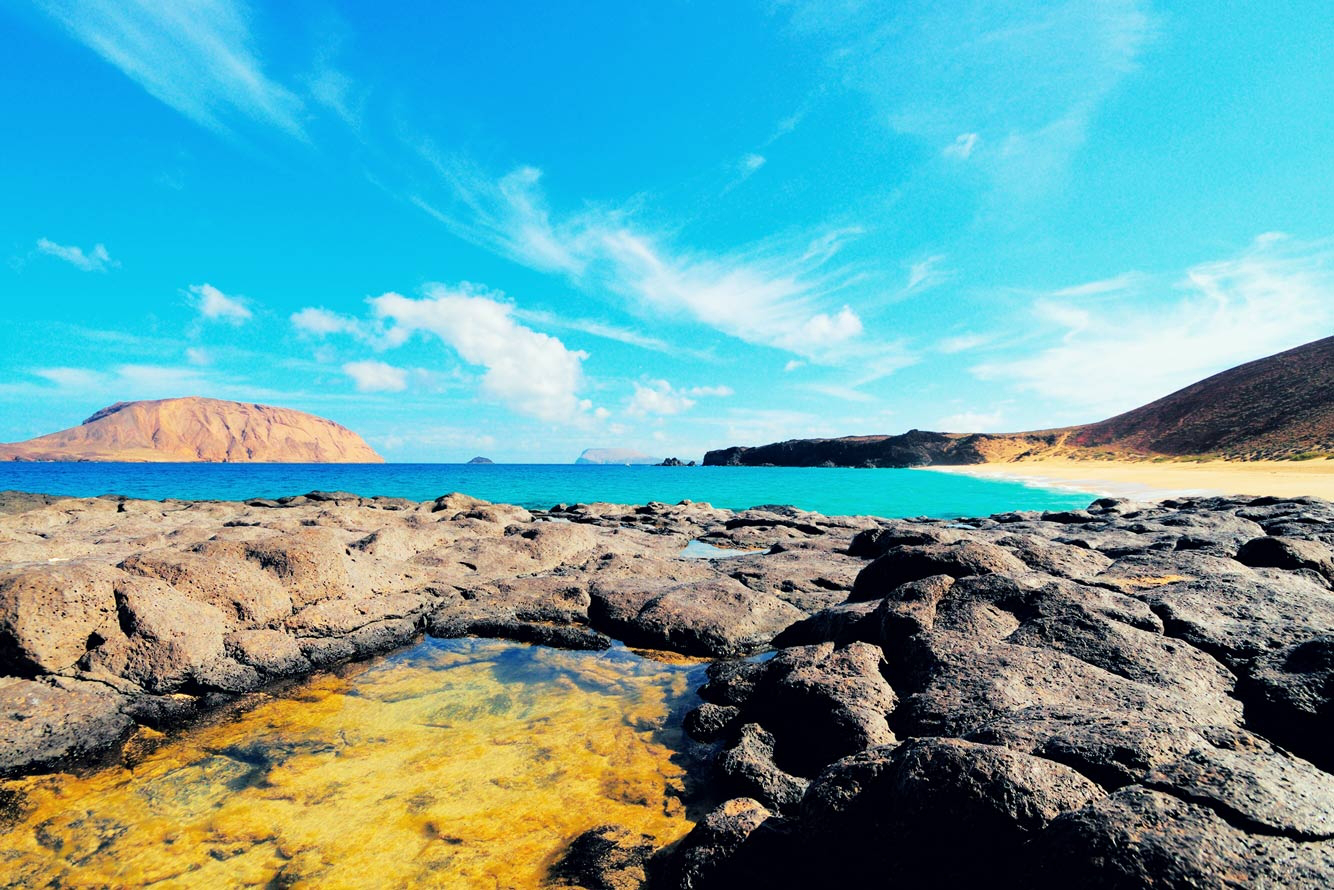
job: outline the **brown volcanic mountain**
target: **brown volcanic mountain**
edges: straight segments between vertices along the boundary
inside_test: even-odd
[[[357,434],[329,420],[291,409],[194,397],[150,401],[121,402],[98,411],[79,426],[19,443],[0,445],[0,459],[45,461],[379,463],[384,460]]]
[[[1149,404],[1101,422],[1070,429],[1066,445],[1085,448],[1106,448],[1146,454],[1177,456],[1208,454],[1244,459],[1281,458],[1309,452],[1334,452],[1334,337],[1329,337],[1227,370]]]
[[[852,466],[896,467],[1004,462],[1043,457],[1179,457],[1203,455],[1235,459],[1283,459],[1311,453],[1334,454],[1334,337],[1327,338],[1227,370],[1149,404],[1101,422],[1073,427],[1009,434],[967,434],[912,431],[901,435],[795,440],[750,448],[736,447],[707,452],[705,465]]]

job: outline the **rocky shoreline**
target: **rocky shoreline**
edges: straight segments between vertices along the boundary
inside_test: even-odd
[[[573,648],[625,644],[716,659],[686,730],[718,745],[714,781],[725,801],[668,852],[607,825],[576,839],[554,874],[559,883],[590,888],[635,886],[647,873],[656,887],[786,886],[896,880],[916,886],[954,886],[969,880],[1004,887],[1325,886],[1334,878],[1334,505],[1314,498],[1195,499],[1144,504],[1102,498],[1085,510],[949,521],[830,517],[777,506],[734,512],[699,504],[579,504],[538,512],[451,495],[426,502],[319,492],[278,501],[192,502],[2,494],[0,498],[0,777],[66,768],[112,753],[138,727],[171,727],[259,688],[410,643],[420,635],[484,635]],[[706,559],[682,558],[691,539],[747,554]],[[767,661],[738,658],[777,649]]]

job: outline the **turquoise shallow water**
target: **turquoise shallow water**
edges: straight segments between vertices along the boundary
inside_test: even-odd
[[[913,470],[734,467],[683,468],[567,465],[356,464],[149,464],[0,462],[0,488],[76,496],[92,496],[111,493],[143,498],[222,499],[273,498],[316,490],[344,490],[367,496],[383,495],[425,500],[454,491],[497,502],[542,509],[560,503],[603,501],[626,503],[706,501],[722,508],[741,509],[762,504],[787,504],[832,515],[852,515],[960,517],[1023,509],[1066,509],[1088,505],[1094,494],[1036,488],[1016,483]]]

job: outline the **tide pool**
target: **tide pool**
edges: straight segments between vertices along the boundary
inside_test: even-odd
[[[258,694],[168,738],[141,728],[118,765],[79,774],[60,773],[0,782],[0,885],[11,887],[469,887],[538,888],[573,837],[611,822],[647,836],[659,847],[683,837],[708,802],[695,794],[704,751],[680,731],[683,711],[698,702],[692,691],[704,680],[701,664],[655,662],[620,647],[602,653],[568,652],[497,640],[428,640],[394,655],[317,676],[280,694]]]
[[[129,497],[232,500],[298,495],[314,490],[343,490],[366,496],[381,495],[426,500],[455,490],[490,501],[544,509],[558,503],[602,501],[629,503],[703,501],[726,509],[742,509],[763,504],[786,504],[831,515],[924,516],[951,518],[1014,510],[1070,509],[1086,506],[1096,495],[1062,490],[1048,490],[1014,482],[914,470],[759,467],[650,467],[566,465],[362,464],[210,464],[38,463],[0,462],[0,488],[74,496],[121,494]]]

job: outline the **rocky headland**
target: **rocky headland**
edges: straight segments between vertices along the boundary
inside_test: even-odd
[[[657,464],[660,459],[636,450],[627,448],[588,448],[583,451],[574,463],[581,465],[650,465]]]
[[[894,880],[913,886],[1086,887],[1327,886],[1334,877],[1334,504],[1313,498],[1189,499],[1146,504],[1104,498],[1079,511],[1004,514],[954,521],[830,517],[779,506],[732,512],[700,504],[575,504],[535,512],[452,494],[425,502],[320,493],[249,503],[70,499],[8,493],[0,505],[0,775],[13,776],[94,763],[145,727],[166,728],[273,684],[410,643],[421,634],[494,636],[564,647],[606,647],[611,640],[715,660],[685,729],[718,745],[712,780],[723,801],[675,848],[658,852],[637,836],[606,825],[576,838],[552,875],[562,884],[592,888],[635,886],[646,873],[656,887],[835,886]],[[743,555],[683,559],[684,544],[699,539]]]
[[[954,466],[1056,459],[1132,460],[1210,457],[1242,461],[1306,459],[1334,455],[1334,337],[1327,338],[1229,369],[1140,407],[1096,423],[1019,433],[958,433],[911,430],[904,434],[792,440],[753,447],[735,446],[706,452],[704,465],[895,468],[926,466]]]
[[[330,420],[288,408],[194,397],[149,401],[119,402],[96,412],[78,426],[18,443],[0,445],[0,460],[41,461],[371,463],[384,461],[358,434]]]

